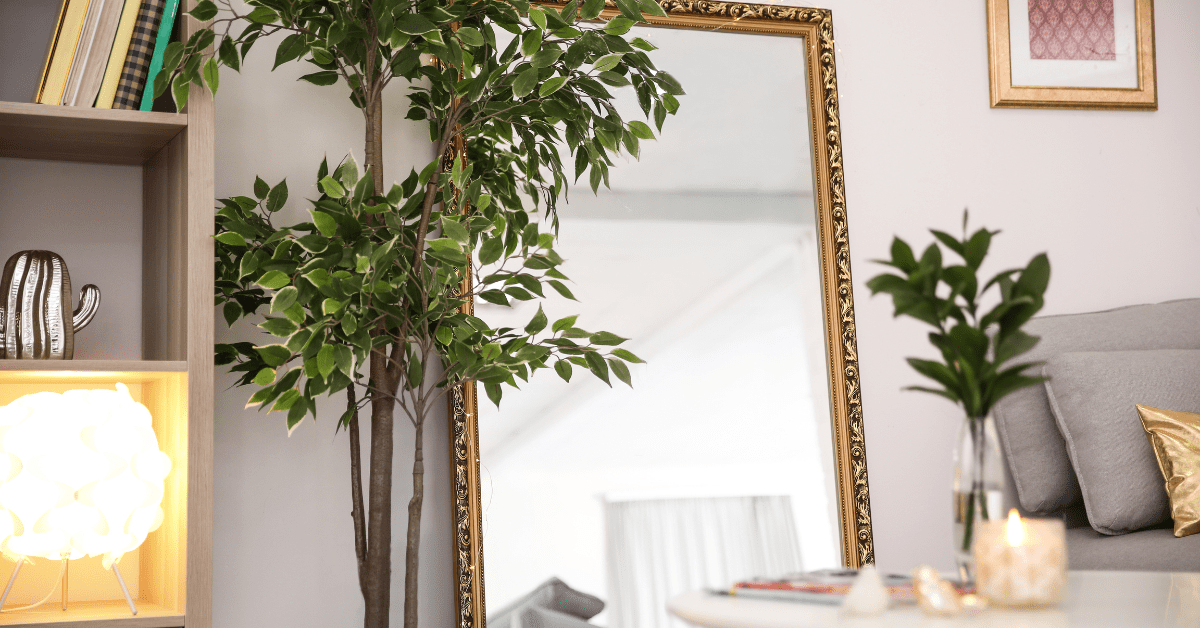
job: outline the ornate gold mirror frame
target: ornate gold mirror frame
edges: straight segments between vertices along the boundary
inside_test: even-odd
[[[649,17],[651,25],[660,27],[743,32],[804,38],[807,43],[808,106],[815,173],[816,221],[821,252],[821,271],[827,357],[832,394],[831,407],[843,563],[854,568],[874,562],[865,443],[862,413],[841,144],[832,19],[831,11],[824,9],[688,0],[657,0],[669,17]],[[471,382],[452,391],[449,410],[454,524],[454,571],[459,628],[485,628],[482,520],[476,388]],[[611,8],[602,15],[605,19],[618,12]]]

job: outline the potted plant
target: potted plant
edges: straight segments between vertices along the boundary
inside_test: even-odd
[[[965,416],[959,434],[953,486],[956,558],[962,579],[971,580],[973,530],[977,521],[1001,517],[1002,463],[990,411],[1001,398],[1016,390],[1041,383],[1046,379],[1026,372],[1040,362],[1012,362],[1037,344],[1039,338],[1024,332],[1021,327],[1042,308],[1051,268],[1045,252],[1034,256],[1024,268],[1004,270],[980,285],[978,272],[988,252],[993,237],[1000,232],[982,228],[968,235],[967,214],[964,210],[962,239],[938,230],[930,230],[936,240],[925,249],[918,260],[910,246],[897,236],[892,243],[890,260],[876,260],[900,272],[878,274],[866,284],[873,294],[888,293],[893,298],[895,316],[906,315],[932,326],[928,339],[941,355],[941,361],[908,357],[907,362],[919,373],[935,383],[935,387],[913,386],[906,389],[937,394],[961,406]],[[956,255],[962,262],[946,265],[940,243]],[[994,288],[995,297],[984,297]]]
[[[391,491],[394,415],[398,408],[417,433],[406,541],[404,626],[417,626],[417,574],[423,489],[423,425],[449,390],[470,380],[482,384],[492,402],[499,403],[505,387],[550,366],[565,381],[580,367],[608,383],[612,376],[629,384],[628,362],[640,362],[616,334],[581,330],[573,316],[550,322],[540,308],[523,328],[494,328],[463,310],[474,297],[499,304],[542,298],[547,287],[573,299],[556,252],[557,210],[570,182],[586,175],[593,192],[604,182],[619,150],[637,156],[641,141],[655,138],[648,123],[623,120],[608,88],[633,86],[644,114],[659,128],[678,106],[679,83],[650,62],[651,43],[625,35],[646,14],[665,15],[653,0],[619,0],[619,15],[597,22],[605,0],[573,1],[558,10],[518,0],[247,0],[247,12],[223,0],[223,14],[211,0],[199,0],[189,13],[210,26],[168,47],[154,93],[170,92],[181,109],[193,84],[217,91],[220,65],[236,70],[257,41],[276,34],[275,65],[302,60],[315,68],[301,79],[319,85],[345,84],[365,123],[364,169],[350,161],[317,167],[318,198],[312,201],[310,220],[290,225],[274,224],[289,195],[286,182],[254,181],[253,194],[221,200],[216,220],[216,296],[227,322],[266,315],[260,326],[279,340],[259,347],[247,342],[217,346],[217,362],[243,374],[239,384],[258,387],[248,403],[285,414],[289,432],[315,410],[318,396],[345,394],[346,410],[338,424],[349,432],[355,549],[367,627],[388,626],[391,585]],[[408,119],[427,121],[435,159],[389,186],[382,159],[383,88],[395,79],[410,83]],[[363,495],[358,411],[370,407],[369,485]]]

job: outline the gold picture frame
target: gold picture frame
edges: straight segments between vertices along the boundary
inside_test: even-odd
[[[828,366],[830,375],[834,465],[836,470],[839,529],[844,564],[854,569],[875,562],[860,384],[843,165],[832,12],[825,9],[696,0],[657,0],[668,17],[646,17],[653,27],[733,31],[805,38],[807,48],[808,104],[815,175],[816,221],[821,252],[820,266]],[[456,625],[460,628],[486,628],[477,391],[473,382],[452,389],[448,405],[451,467]],[[618,13],[614,3],[610,0],[601,18],[606,19]],[[461,291],[470,292],[473,277],[465,277]],[[546,6],[562,7],[561,3],[542,1]],[[471,302],[463,310],[474,311]]]
[[[1011,28],[1016,18],[1010,11],[1013,0],[987,0],[990,90],[991,108],[1115,109],[1122,110],[1158,110],[1156,83],[1153,0],[1133,0],[1134,51],[1138,87],[1060,86],[1014,84],[1014,67]]]

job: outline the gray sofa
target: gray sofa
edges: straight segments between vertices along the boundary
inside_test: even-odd
[[[1200,571],[1200,534],[1175,539],[1162,479],[1133,404],[1200,413],[1200,298],[1090,313],[1041,317],[1029,321],[1027,332],[1041,337],[1040,344],[1021,360],[1046,361],[1043,372],[1052,379],[1043,386],[1027,387],[1008,396],[993,410],[1006,468],[1006,501],[1027,516],[1060,516],[1067,522],[1069,568],[1166,571]]]

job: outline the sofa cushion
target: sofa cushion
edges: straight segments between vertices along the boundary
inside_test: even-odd
[[[511,603],[487,618],[488,625],[508,627],[512,622],[521,627],[523,621],[532,621],[533,616],[524,612],[530,608],[542,608],[573,616],[583,620],[589,619],[602,611],[605,605],[602,600],[594,596],[573,589],[556,577],[552,577],[521,598]]]
[[[1143,425],[1156,456],[1159,468],[1164,479],[1174,525],[1174,533],[1178,538],[1200,532],[1200,413],[1159,409],[1138,404],[1137,408]]]
[[[1080,489],[1066,451],[1065,442],[1059,431],[1044,386],[1030,386],[1007,395],[994,409],[993,413],[999,437],[1019,503],[1024,511],[1043,515],[1056,514],[1081,499]],[[1030,334],[1041,337],[1040,343],[1020,360],[1045,360],[1064,352],[1164,349],[1200,349],[1200,298],[1155,304],[1133,306],[1101,312],[1040,317],[1030,321],[1025,328]]]
[[[1170,527],[1149,529],[1118,536],[1102,535],[1089,527],[1067,529],[1068,567],[1073,570],[1108,570],[1194,572],[1200,571],[1200,534],[1176,539]]]
[[[1138,404],[1187,410],[1200,409],[1200,350],[1159,350],[1155,351],[1074,352],[1054,356],[1046,364],[1042,373],[1051,379],[1044,384],[1051,407],[1066,443],[1072,465],[1078,479],[1089,522],[1094,529],[1105,534],[1122,534],[1171,520],[1168,499],[1153,448],[1146,437],[1137,409]]]

